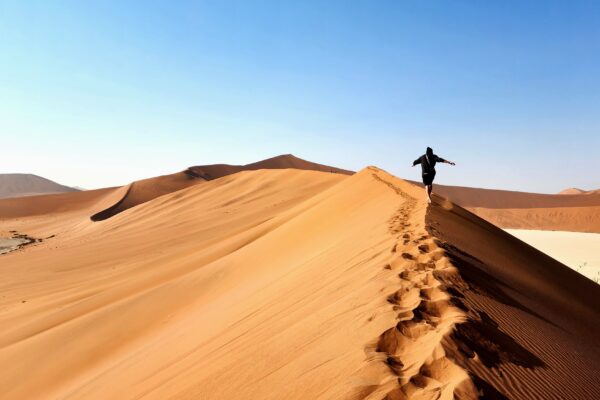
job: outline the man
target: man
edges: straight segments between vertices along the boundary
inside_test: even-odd
[[[428,202],[432,203],[431,196],[433,185],[434,178],[436,173],[435,166],[437,162],[446,163],[454,166],[455,163],[444,159],[435,155],[430,147],[427,147],[426,153],[417,159],[413,163],[413,167],[417,165],[417,164],[421,164],[422,170],[422,179],[427,194]]]

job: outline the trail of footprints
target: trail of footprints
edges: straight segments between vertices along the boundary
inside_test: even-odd
[[[388,390],[384,398],[388,400],[407,399],[452,399],[457,394],[455,390],[467,377],[466,373],[445,356],[442,341],[456,323],[464,322],[465,317],[463,311],[453,305],[452,299],[435,275],[439,273],[451,273],[455,269],[444,255],[444,251],[435,244],[434,239],[424,228],[411,227],[409,217],[416,204],[414,199],[405,195],[404,205],[390,221],[390,231],[398,236],[398,243],[392,248],[393,260],[383,268],[398,275],[398,289],[388,295],[387,299],[397,316],[397,324],[381,334],[374,350],[379,354],[383,353],[385,362],[389,368],[397,378],[397,382],[387,383]]]

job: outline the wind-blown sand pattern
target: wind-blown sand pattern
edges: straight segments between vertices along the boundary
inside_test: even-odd
[[[335,173],[289,169],[242,171],[151,198],[97,222],[89,218],[124,197],[125,188],[59,195],[72,196],[67,204],[52,200],[43,212],[0,201],[0,230],[14,230],[47,240],[0,257],[0,358],[0,391],[5,399],[130,399],[137,398],[160,399],[470,399],[480,397],[495,399],[592,399],[597,393],[600,355],[596,334],[600,331],[600,286],[452,203],[436,196],[434,205],[427,208],[422,189],[371,166],[351,176]]]

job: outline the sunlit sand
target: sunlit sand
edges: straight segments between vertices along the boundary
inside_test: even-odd
[[[421,188],[372,166],[355,173],[333,172],[288,156],[260,164],[269,169],[227,171],[223,168],[206,167],[131,183],[126,186],[93,191],[0,200],[0,231],[15,231],[44,240],[0,256],[0,389],[3,399],[135,399],[334,399],[477,398],[482,394],[489,398],[594,398],[597,391],[596,368],[600,360],[596,334],[600,329],[600,286],[449,201],[434,195],[434,205],[428,206]]]

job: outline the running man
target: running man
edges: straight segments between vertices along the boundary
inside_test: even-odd
[[[431,196],[433,185],[434,178],[436,173],[435,166],[437,162],[446,163],[454,166],[455,163],[444,159],[435,155],[430,147],[427,147],[425,154],[421,156],[413,162],[413,167],[417,165],[417,164],[421,164],[422,170],[422,179],[427,194],[428,202],[432,203]]]

